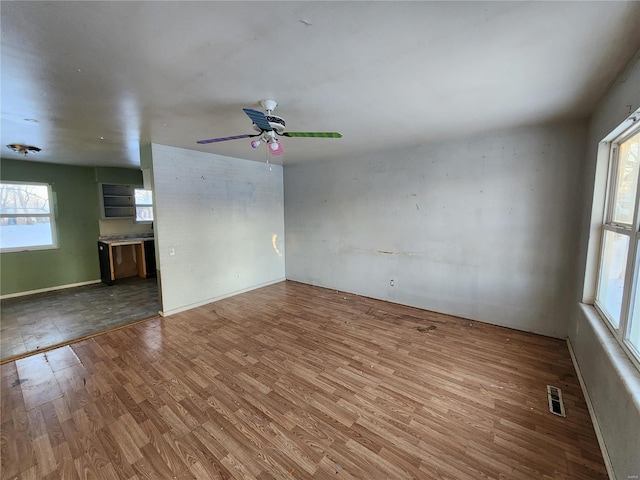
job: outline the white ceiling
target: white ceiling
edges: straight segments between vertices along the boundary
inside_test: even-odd
[[[242,107],[259,108],[258,100],[271,97],[280,103],[275,113],[286,119],[288,130],[340,131],[344,139],[283,138],[285,153],[278,161],[285,164],[354,155],[373,150],[412,145],[457,134],[586,116],[640,46],[640,2],[76,2],[1,2],[1,127],[2,157],[21,158],[3,145],[21,142],[43,148],[29,160],[80,165],[139,166],[139,145],[151,142],[255,160],[265,160],[266,148],[252,150],[247,139],[202,146],[196,140],[253,132]]]

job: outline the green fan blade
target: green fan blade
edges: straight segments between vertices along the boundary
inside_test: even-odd
[[[281,135],[289,137],[305,137],[326,138],[342,138],[342,134],[335,132],[286,132]]]

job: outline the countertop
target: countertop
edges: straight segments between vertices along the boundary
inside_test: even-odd
[[[98,239],[99,242],[103,242],[109,244],[113,246],[122,245],[135,244],[150,240],[154,240],[154,234],[137,234],[135,235],[119,235],[99,236]]]

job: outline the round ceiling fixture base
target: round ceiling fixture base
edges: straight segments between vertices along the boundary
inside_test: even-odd
[[[41,150],[40,148],[33,146],[29,145],[17,144],[8,144],[7,147],[16,153],[26,156],[30,153],[35,152],[40,152]]]

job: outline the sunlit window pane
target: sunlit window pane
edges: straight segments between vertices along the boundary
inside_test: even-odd
[[[631,319],[631,323],[629,327],[629,332],[628,341],[632,344],[636,351],[640,353],[640,311],[638,314],[634,313],[633,318]],[[634,312],[637,310],[634,307]]]
[[[4,183],[0,185],[0,214],[50,214],[50,208],[47,185],[39,185],[17,184]]]
[[[148,222],[153,221],[153,208],[152,191],[145,189],[135,189],[136,218],[136,222]]]
[[[153,219],[153,207],[149,206],[144,206],[146,207],[136,207],[136,221],[142,222],[147,221],[152,221]]]
[[[636,270],[635,274],[636,282],[636,291],[634,296],[634,300],[632,314],[627,330],[627,339],[633,346],[637,352],[640,352],[640,292],[637,291],[640,289],[640,283],[638,275],[640,275],[640,261],[636,263]],[[637,248],[640,249],[640,241]]]
[[[1,219],[0,224],[0,248],[5,249],[10,249],[22,247],[27,248],[32,247],[49,246],[53,245],[53,234],[52,225],[49,217],[6,217]]]
[[[25,184],[0,182],[0,248],[3,252],[32,249],[53,248],[57,247],[55,223],[50,186],[46,184]]]
[[[150,205],[153,203],[152,200],[152,192],[151,190],[141,189],[135,189],[134,193],[135,195],[135,203],[138,204],[143,204]]]
[[[639,167],[640,132],[619,145],[619,155],[617,177],[615,188],[613,212],[613,221],[617,223],[631,224],[633,220],[634,208],[636,201],[636,195]]]
[[[613,325],[617,328],[619,324],[623,294],[623,290],[629,242],[629,237],[621,234],[605,230],[602,255],[602,259],[597,296],[598,303],[607,313]]]

